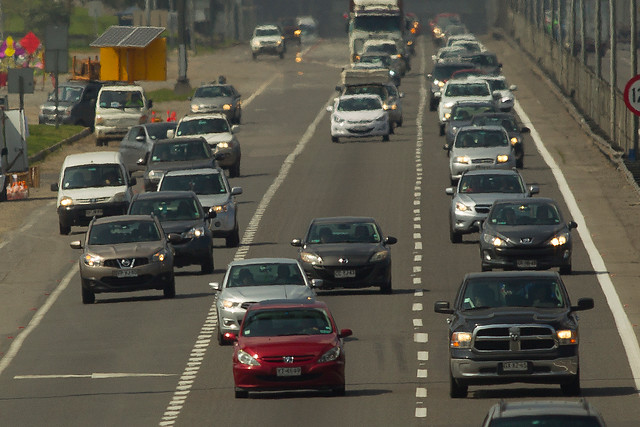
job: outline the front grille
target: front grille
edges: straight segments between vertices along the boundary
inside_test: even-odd
[[[472,163],[475,164],[492,164],[494,163],[494,159],[490,158],[482,158],[478,159],[472,159]]]
[[[268,382],[282,382],[280,383],[294,382],[311,381],[317,379],[322,375],[319,373],[315,373],[313,374],[305,374],[298,376],[288,376],[280,377],[273,375],[257,375],[256,378],[261,381]]]
[[[349,132],[355,134],[365,134],[371,132],[372,128],[367,128],[369,129],[349,129]]]
[[[109,197],[102,197],[98,198],[94,198],[80,199],[75,199],[74,203],[79,204],[92,204],[106,202],[111,198]]]
[[[476,212],[479,213],[488,214],[488,213],[490,209],[491,205],[476,205],[475,208]]]
[[[121,287],[126,287],[134,285],[143,284],[151,280],[152,276],[150,275],[143,275],[136,277],[130,277],[118,278],[114,276],[105,277],[101,280],[108,285],[114,287],[123,286]]]
[[[555,331],[551,326],[545,325],[519,325],[498,325],[480,326],[475,329],[473,337],[473,348],[479,352],[502,351],[516,352],[542,350],[552,350],[556,348]]]
[[[293,355],[295,356],[288,355],[288,357],[293,357],[293,364],[300,363],[306,363],[314,359],[314,355]],[[269,356],[261,358],[266,362],[273,363],[283,363],[283,358],[286,356]]]
[[[149,264],[149,259],[147,258],[135,258],[131,259],[131,266],[136,267],[144,265]],[[120,268],[120,266],[117,259],[109,259],[104,261],[104,265],[105,267],[109,267]]]

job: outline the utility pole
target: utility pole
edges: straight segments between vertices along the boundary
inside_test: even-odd
[[[631,76],[635,76],[638,72],[637,45],[637,40],[635,36],[637,33],[637,0],[630,0],[630,27],[631,39],[630,44],[631,72]],[[638,133],[639,127],[639,119],[637,115],[633,114],[633,130],[632,134],[633,160],[637,160],[638,156],[639,142],[639,137]]]
[[[188,60],[187,62],[186,33],[186,0],[177,0],[178,26],[178,78],[173,92],[184,94],[191,92],[191,87],[187,76]]]
[[[617,68],[616,25],[616,0],[609,0],[609,24],[610,46],[610,134],[613,141],[615,142],[616,138],[616,101],[617,79]]]

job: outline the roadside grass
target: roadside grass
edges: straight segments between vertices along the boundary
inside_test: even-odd
[[[146,92],[147,98],[153,100],[154,103],[162,102],[175,101],[187,101],[188,97],[192,97],[196,89],[192,89],[190,93],[186,94],[177,94],[171,89],[165,88],[155,90]]]
[[[85,128],[81,126],[61,125],[57,128],[54,126],[37,124],[39,125],[29,125],[29,136],[27,139],[27,155],[32,156],[44,149],[50,147],[63,140],[79,133]]]

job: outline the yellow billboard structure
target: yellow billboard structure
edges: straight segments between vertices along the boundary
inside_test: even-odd
[[[165,29],[164,27],[126,26],[110,26],[100,37],[89,45],[100,48],[100,80],[133,82],[141,80],[165,81],[167,77],[166,54],[166,39],[160,36]]]

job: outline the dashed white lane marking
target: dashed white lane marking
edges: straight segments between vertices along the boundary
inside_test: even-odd
[[[297,157],[304,149],[316,130],[317,126],[326,112],[324,105],[307,129],[294,149],[285,159],[278,174],[263,196],[242,237],[239,247],[233,260],[241,260],[246,256],[264,214],[275,194],[286,178]],[[209,345],[211,328],[217,325],[215,299],[210,308],[208,316],[200,332],[200,336],[206,337],[195,342],[183,376],[191,375],[195,377]],[[161,419],[160,426],[172,426],[178,417],[193,384],[192,380],[179,382],[175,392]],[[179,395],[184,396],[179,404],[174,403]],[[332,94],[327,103],[334,99]]]
[[[72,374],[50,375],[17,375],[12,378],[17,380],[40,379],[73,379],[77,378],[100,379],[125,378],[134,377],[161,377],[178,376],[175,374],[151,373],[94,373],[90,374]]]
[[[413,326],[416,327],[421,327],[423,326],[423,322],[422,319],[418,318],[414,319],[413,320]]]
[[[418,418],[425,418],[427,415],[427,408],[423,407],[417,407],[415,411],[415,417]]]
[[[420,361],[428,361],[429,357],[429,355],[428,351],[418,351],[417,358]]]
[[[428,374],[427,370],[425,369],[418,369],[417,372],[417,378],[427,378]]]
[[[417,250],[422,250],[422,242],[415,242],[415,246],[414,249]]]
[[[593,242],[587,223],[565,178],[560,168],[544,145],[540,136],[529,118],[516,100],[514,106],[515,111],[523,121],[531,124],[531,136],[538,150],[555,177],[556,181],[571,214],[575,221],[581,225],[577,230],[582,240],[610,309],[612,313],[629,362],[635,384],[636,390],[640,390],[640,347],[633,327],[624,309],[602,256]]]
[[[427,396],[427,390],[428,389],[419,387],[419,388],[416,389],[416,398],[426,398]]]
[[[413,303],[412,307],[412,311],[422,311],[423,307],[422,303]]]
[[[414,342],[419,343],[424,343],[428,342],[428,333],[415,333],[414,336]]]

